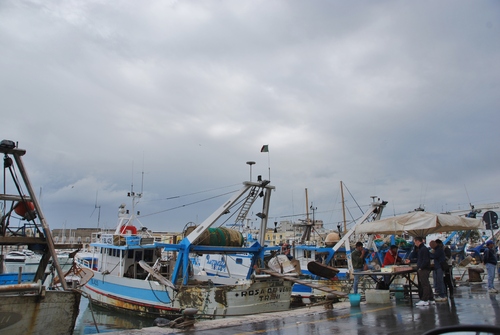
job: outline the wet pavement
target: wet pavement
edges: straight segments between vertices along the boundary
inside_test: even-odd
[[[174,334],[172,333],[214,335],[237,334],[241,335],[262,334],[276,335],[281,334],[291,335],[314,334],[391,334],[406,335],[421,334],[434,328],[453,325],[478,324],[500,325],[500,294],[488,294],[485,282],[457,286],[454,299],[424,307],[417,307],[413,304],[419,300],[415,295],[412,303],[407,299],[397,300],[392,296],[389,304],[369,304],[362,301],[359,307],[352,307],[348,301],[333,304],[333,309],[329,309],[324,306],[317,306],[292,310],[285,312],[198,322],[188,330],[154,327],[110,333],[108,334],[134,335],[145,334]],[[496,283],[498,290],[500,283]]]

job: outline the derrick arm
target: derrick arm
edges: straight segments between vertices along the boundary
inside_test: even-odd
[[[201,235],[204,231],[210,227],[223,215],[228,212],[229,208],[253,186],[261,186],[262,188],[262,183],[252,182],[244,182],[244,186],[240,190],[221,206],[212,214],[199,225],[194,231],[189,234],[186,238],[189,244],[193,244]]]
[[[335,252],[343,246],[345,246],[347,260],[348,262],[349,273],[353,271],[349,239],[354,233],[357,226],[364,223],[370,216],[374,215],[374,219],[376,220],[380,219],[383,209],[387,203],[386,201],[379,202],[373,201],[370,210],[365,213],[355,224],[341,239],[333,248],[334,252]]]

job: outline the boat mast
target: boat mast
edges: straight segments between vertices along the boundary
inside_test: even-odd
[[[308,198],[308,191],[306,187],[305,189],[305,197],[306,207],[305,205],[306,209],[306,222],[308,225],[309,221],[309,215]]]
[[[32,201],[38,214],[39,219],[42,225],[43,230],[48,249],[51,256],[53,260],[53,266],[55,267],[57,274],[60,278],[64,278],[64,274],[57,259],[57,253],[56,253],[52,235],[49,227],[46,221],[40,205],[33,189],[30,181],[24,166],[21,156],[24,155],[25,151],[16,148],[11,150],[20,172],[25,185],[31,198],[30,201]],[[59,280],[64,290],[67,290],[68,288],[65,280]]]
[[[306,187],[305,191],[306,199],[306,218],[305,225],[302,237],[301,238],[301,244],[303,244],[307,241],[310,241],[311,233],[313,227],[315,222],[314,221],[314,210],[312,205],[312,203],[310,208],[313,210],[313,221],[311,222],[309,218],[308,195],[308,191]]]
[[[263,203],[262,213],[258,213],[257,216],[261,218],[260,232],[259,237],[259,242],[261,246],[265,246],[265,234],[267,227],[268,220],[268,216],[270,205],[270,199],[272,191],[275,187],[265,187],[265,184],[263,187],[265,190],[264,196]]]
[[[347,232],[346,216],[345,211],[344,193],[343,192],[343,183],[341,180],[340,182],[341,195],[342,201],[342,209],[343,215],[344,229],[344,233]]]

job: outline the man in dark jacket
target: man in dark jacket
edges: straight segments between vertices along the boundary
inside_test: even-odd
[[[414,245],[418,248],[417,259],[417,273],[419,285],[419,295],[421,300],[415,304],[417,306],[428,306],[432,300],[432,291],[429,280],[430,270],[430,253],[428,249],[423,242],[423,237],[414,237]]]
[[[486,241],[486,248],[483,254],[483,262],[486,267],[488,276],[488,289],[489,293],[498,293],[494,286],[494,282],[495,272],[497,264],[497,259],[495,249],[495,243],[491,240]]]
[[[434,287],[438,296],[435,300],[437,302],[446,302],[447,300],[446,288],[444,282],[444,273],[443,266],[446,266],[446,259],[443,247],[442,241],[438,239],[438,240],[429,242],[430,247],[435,251],[431,256],[434,260],[434,270],[433,275],[434,283]]]
[[[443,268],[444,273],[444,277],[445,291],[449,291],[449,297],[451,300],[454,296],[454,292],[453,273],[453,261],[452,254],[451,250],[449,246],[450,242],[449,241],[446,245],[442,245],[445,255],[446,261],[448,265],[448,270],[444,269]],[[437,239],[436,242],[439,244],[441,240]]]

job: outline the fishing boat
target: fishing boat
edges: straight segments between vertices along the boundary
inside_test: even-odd
[[[268,181],[259,179],[257,182],[245,181],[243,187],[198,226],[194,226],[188,234],[177,244],[157,242],[147,234],[147,230],[137,226],[134,206],[142,194],[133,192],[129,194],[132,199],[132,211],[127,211],[124,204],[120,207],[118,224],[113,234],[101,233],[91,245],[91,256],[87,252],[85,265],[81,265],[81,269],[92,272],[92,278],[82,286],[92,303],[108,308],[143,316],[173,319],[179,317],[183,311],[196,309],[199,318],[220,318],[269,312],[289,310],[292,283],[286,280],[260,273],[260,269],[265,269],[265,254],[264,241],[260,240],[249,246],[244,246],[242,234],[224,230],[220,221],[229,220],[241,221],[246,218],[252,206],[258,199],[262,199],[262,211],[255,215],[261,219],[261,231],[266,230],[271,192],[274,188]],[[194,272],[190,257],[193,253],[208,255],[224,255],[245,254],[251,256],[251,262],[243,278],[209,276],[203,272]]]
[[[41,255],[33,253],[33,251],[24,249],[25,250],[15,250],[11,251],[6,254],[4,259],[6,268],[6,272],[18,272],[20,267],[23,272],[35,272],[41,259]]]
[[[300,243],[290,245],[290,251],[279,246],[268,248],[271,253],[278,253],[268,261],[268,267],[294,283],[291,296],[293,305],[306,305],[325,300],[333,290],[337,296],[339,292],[348,292],[350,288],[350,274],[353,270],[350,261],[351,247],[350,240],[357,226],[372,221],[380,219],[381,214],[387,203],[386,201],[381,201],[376,197],[372,197],[370,208],[358,219],[350,230],[342,238],[332,239],[336,242],[319,246]],[[251,261],[247,254],[233,254],[217,255],[197,253],[191,255],[191,263],[195,273],[203,274],[213,278],[226,278],[234,281],[244,277],[251,265]]]
[[[0,153],[4,154],[4,172],[2,192],[0,198],[3,204],[0,225],[0,260],[2,265],[0,269],[0,301],[0,333],[12,335],[39,334],[72,334],[79,311],[80,293],[71,289],[64,282],[57,290],[51,285],[43,284],[45,277],[45,271],[52,257],[53,266],[58,274],[62,276],[62,270],[58,262],[51,232],[34,192],[22,159],[26,151],[18,148],[13,141],[3,140],[0,144]],[[6,272],[5,261],[8,255],[8,251],[17,246],[26,246],[28,250],[32,251],[36,250],[39,255],[37,270],[32,274],[17,272],[18,281],[14,282],[12,273]],[[14,229],[14,223],[17,219],[23,226]]]
[[[11,251],[6,255],[5,259],[5,262],[12,263],[24,263],[26,259],[26,254],[21,251]]]

